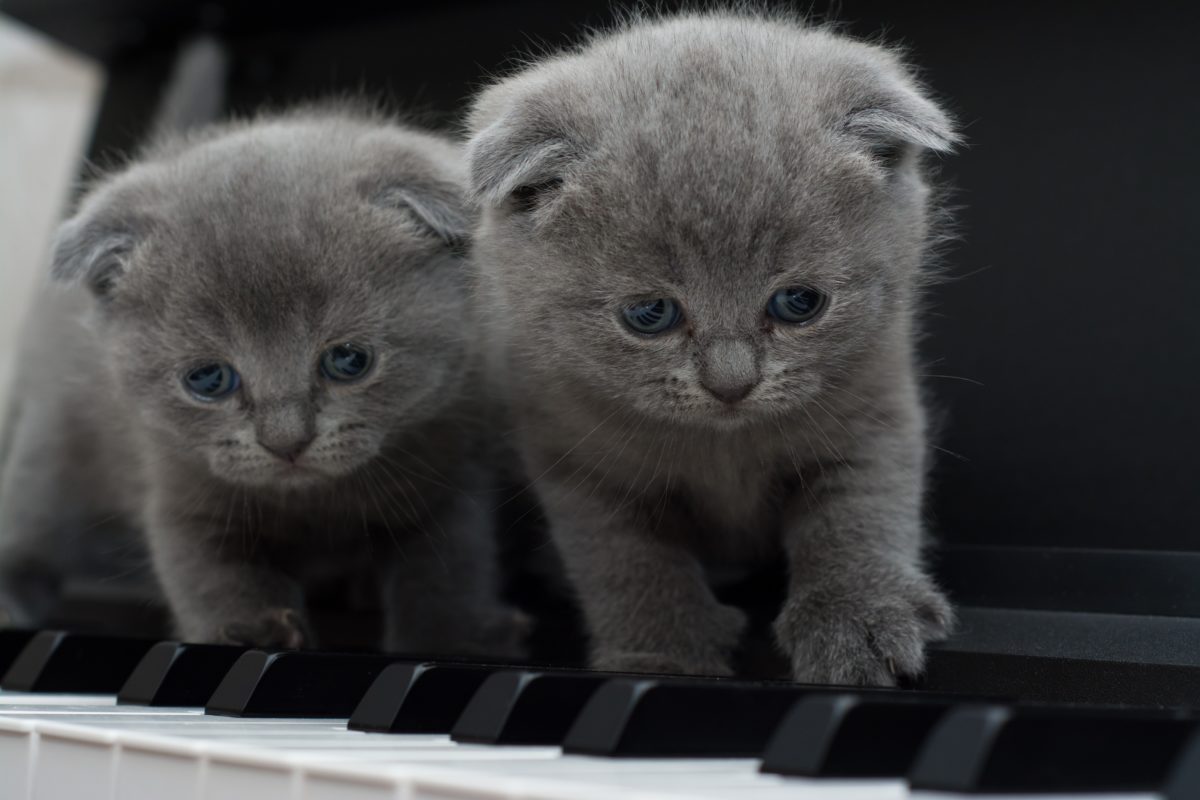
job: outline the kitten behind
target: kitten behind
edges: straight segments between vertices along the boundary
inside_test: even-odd
[[[608,668],[725,673],[746,629],[743,613],[714,599],[710,570],[783,558],[789,569],[789,593],[773,629],[797,680],[885,684],[922,669],[924,643],[947,632],[952,612],[921,566],[925,423],[913,366],[916,301],[934,206],[921,162],[924,152],[949,150],[957,135],[895,54],[781,17],[709,12],[637,22],[503,79],[479,95],[469,119],[471,183],[484,208],[475,247],[499,379],[511,395],[518,444],[586,611],[595,664]]]
[[[367,114],[315,109],[165,139],[92,190],[58,235],[52,272],[75,288],[46,294],[36,314],[20,392],[21,410],[0,498],[0,587],[23,622],[34,622],[46,599],[22,590],[25,575],[61,575],[83,550],[91,523],[108,517],[131,521],[145,530],[155,569],[184,638],[291,648],[314,643],[305,612],[303,585],[335,574],[374,569],[383,587],[387,647],[417,651],[514,652],[518,633],[513,614],[496,601],[490,515],[479,495],[490,490],[472,318],[459,251],[468,223],[459,150],[450,141]]]

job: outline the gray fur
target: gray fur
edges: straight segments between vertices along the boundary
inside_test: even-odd
[[[954,128],[895,54],[785,17],[705,12],[636,22],[574,50],[535,63],[483,90],[470,113],[468,156],[472,187],[483,207],[475,245],[498,382],[508,390],[520,450],[589,619],[594,664],[609,668],[725,673],[746,626],[742,613],[715,600],[705,568],[785,557],[790,571],[790,592],[773,630],[797,680],[884,685],[922,670],[924,643],[948,632],[952,611],[922,567],[921,501],[926,464],[925,420],[914,369],[914,316],[936,208],[921,161],[925,151],[948,151],[957,138]],[[809,326],[787,327],[766,317],[772,292],[799,283],[823,288],[833,298],[825,314]],[[685,325],[665,335],[643,338],[622,326],[620,310],[634,300],[673,297],[685,308]]]
[[[490,516],[478,495],[489,490],[484,410],[477,399],[478,357],[466,269],[453,248],[468,226],[460,148],[445,139],[364,114],[313,110],[166,139],[92,190],[57,235],[52,274],[73,287],[46,291],[35,312],[17,388],[23,408],[0,492],[0,584],[18,621],[35,624],[53,595],[54,578],[75,569],[96,520],[124,519],[145,531],[155,571],[185,639],[276,646],[313,645],[304,604],[304,585],[335,573],[377,572],[391,620],[384,641],[407,649],[514,654],[519,620],[498,601]],[[336,384],[323,377],[317,366],[324,349],[347,340],[373,345],[376,366],[358,383]],[[242,373],[242,389],[223,401],[194,399],[180,383],[185,372],[208,361],[229,361]],[[49,575],[39,595],[13,578]],[[311,437],[312,442],[294,463],[271,452],[287,453]]]

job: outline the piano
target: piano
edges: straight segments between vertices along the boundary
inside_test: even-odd
[[[986,794],[1025,798],[1200,799],[1200,503],[1195,452],[1200,440],[1196,244],[1198,116],[1187,102],[1200,81],[1192,34],[1200,22],[1200,7],[1150,0],[1132,14],[1124,3],[894,4],[876,0],[842,0],[835,13],[854,33],[904,42],[964,125],[971,146],[942,169],[959,192],[961,240],[946,253],[947,280],[932,289],[923,376],[943,417],[929,508],[936,572],[960,609],[955,637],[935,647],[920,684],[888,691],[684,677],[604,674],[575,668],[580,650],[555,600],[536,586],[523,562],[539,543],[530,525],[510,527],[505,556],[513,599],[542,618],[531,664],[486,664],[421,654],[243,651],[144,638],[154,621],[119,624],[92,599],[60,615],[61,630],[0,631],[0,798],[387,798],[413,800],[628,798],[948,798]],[[473,85],[532,40],[558,46],[584,26],[611,18],[608,1],[432,4],[114,0],[0,0],[0,11],[101,62],[108,77],[88,155],[95,162],[138,144],[180,41],[203,29],[221,37],[233,55],[228,90],[231,111],[363,87],[427,109],[430,120],[452,122]]]
[[[1048,703],[944,691],[932,679],[921,689],[860,689],[727,679],[605,673],[541,665],[494,664],[419,656],[297,651],[280,652],[47,631],[0,632],[0,797],[22,800],[83,797],[107,800],[177,797],[219,800],[314,800],[318,798],[570,800],[593,798],[821,799],[949,798],[981,794],[1032,797],[1189,800],[1200,797],[1200,719],[1194,711],[1129,705]]]

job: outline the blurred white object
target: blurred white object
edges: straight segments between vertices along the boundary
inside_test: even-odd
[[[28,298],[36,282],[44,279],[49,246],[55,226],[65,211],[90,134],[104,79],[100,66],[68,51],[39,34],[0,13],[0,420],[4,416],[17,336]]]

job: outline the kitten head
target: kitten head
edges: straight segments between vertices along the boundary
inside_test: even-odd
[[[793,412],[859,368],[874,353],[899,345],[907,355],[914,289],[929,235],[929,192],[920,163],[924,151],[946,152],[957,139],[951,124],[893,53],[787,20],[725,14],[699,14],[633,25],[495,84],[478,97],[469,120],[468,160],[472,187],[484,210],[475,246],[493,310],[513,333],[509,351],[543,382],[559,381],[654,417],[698,424],[728,424]]]
[[[451,142],[376,120],[313,112],[220,128],[187,140],[164,143],[89,194],[78,213],[60,228],[54,258],[55,277],[87,286],[96,297],[97,335],[103,337],[124,399],[146,428],[178,453],[198,455],[217,477],[242,485],[301,487],[348,474],[377,455],[386,440],[434,417],[456,396],[472,362],[464,273],[457,253],[468,224],[459,151]]]

